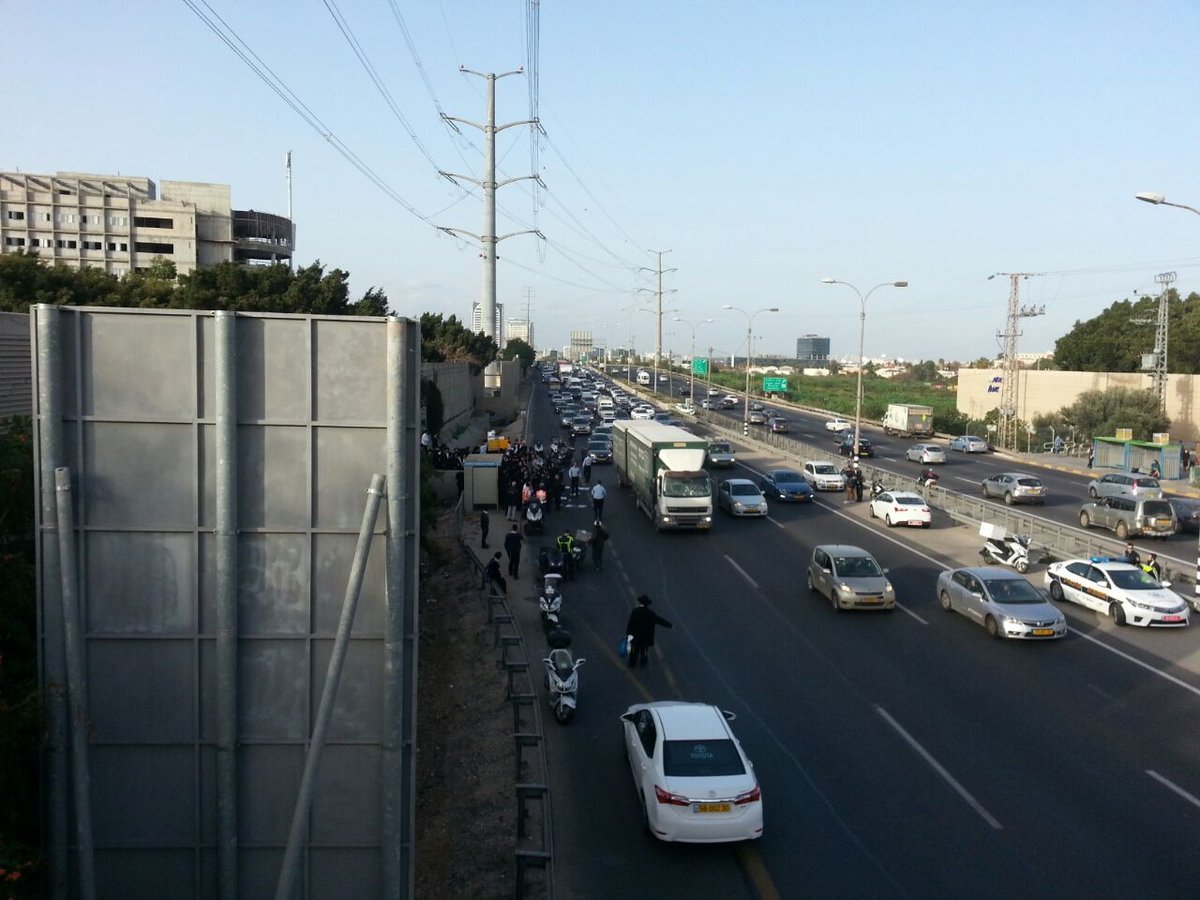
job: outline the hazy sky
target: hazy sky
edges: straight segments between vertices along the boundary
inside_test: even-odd
[[[406,0],[139,0],[24,3],[1,1],[7,55],[0,167],[41,174],[63,170],[229,183],[235,207],[286,213],[284,151],[293,151],[298,260],[349,270],[354,295],[379,285],[400,315],[436,312],[467,319],[482,283],[478,244],[439,233],[436,226],[482,231],[482,194],[439,177],[438,169],[480,177],[483,140],[476,128],[448,131],[438,113],[485,121],[485,81],[458,71],[528,71],[496,82],[496,122],[529,119],[533,94],[546,132],[537,157],[545,193],[520,180],[499,190],[498,233],[538,228],[548,240],[513,235],[499,244],[498,299],[516,317],[530,304],[539,349],[563,345],[572,329],[591,330],[597,344],[653,350],[651,249],[667,249],[664,306],[697,323],[696,346],[744,354],[746,318],[721,306],[781,309],[755,319],[755,352],[790,354],[803,333],[830,336],[835,357],[857,355],[859,304],[850,288],[820,283],[829,275],[867,290],[882,281],[909,280],[908,289],[880,288],[867,302],[866,355],[963,360],[996,354],[1010,283],[993,272],[1045,272],[1022,283],[1022,304],[1045,305],[1046,315],[1022,321],[1021,351],[1048,350],[1073,324],[1136,292],[1156,293],[1155,273],[1176,270],[1181,291],[1200,290],[1200,215],[1135,201],[1140,190],[1200,208],[1200,5],[1195,2],[771,2]],[[315,129],[290,108],[207,27],[190,6],[220,17],[311,113]],[[529,128],[512,126],[496,138],[501,180],[532,173]],[[689,352],[693,329],[664,316],[664,349]],[[392,99],[385,101],[338,27],[338,13]],[[327,130],[380,179],[392,195],[356,170],[322,134]],[[539,21],[531,54],[528,23]]]

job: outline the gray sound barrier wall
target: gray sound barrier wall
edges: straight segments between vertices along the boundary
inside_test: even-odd
[[[47,846],[54,868],[53,897],[264,898],[274,894],[373,473],[386,476],[386,499],[375,522],[361,592],[304,835],[295,895],[307,898],[395,898],[411,896],[414,770],[420,326],[411,320],[37,306],[33,312],[34,396],[39,477],[39,634],[42,680],[49,696],[44,773]],[[55,469],[69,470],[71,521],[64,535],[55,510]],[[79,645],[72,649],[64,615],[77,595]],[[68,692],[68,662],[82,664]]]

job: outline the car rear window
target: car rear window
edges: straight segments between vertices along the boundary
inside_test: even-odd
[[[1160,487],[1160,483],[1155,478],[1135,478],[1133,481],[1135,486],[1139,488],[1154,489]]]
[[[1173,513],[1170,503],[1162,500],[1156,501],[1145,501],[1143,504],[1143,514],[1147,516],[1152,516],[1171,517]]]
[[[1026,477],[1017,479],[1019,485],[1030,487],[1038,487],[1042,486],[1042,482],[1039,479],[1031,477]]]
[[[734,742],[728,739],[713,739],[700,741],[665,741],[663,745],[663,758],[664,774],[669,777],[709,777],[745,774],[745,768]]]

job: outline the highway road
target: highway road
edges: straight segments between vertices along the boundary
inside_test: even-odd
[[[657,534],[604,466],[595,468],[610,489],[605,522],[612,534],[604,573],[586,572],[566,587],[565,617],[578,655],[585,656],[577,718],[565,727],[545,717],[552,792],[558,897],[1157,897],[1196,897],[1200,871],[1193,835],[1200,822],[1200,631],[1118,631],[1108,620],[1068,606],[1069,635],[1053,644],[991,641],[980,627],[937,607],[933,583],[943,567],[976,562],[977,537],[939,517],[931,530],[887,530],[836,494],[797,507],[775,503],[767,520],[734,520],[722,514],[710,534]],[[762,840],[736,845],[663,845],[643,833],[630,774],[622,755],[619,715],[630,703],[670,698],[704,700],[736,713],[734,725],[762,783],[766,826]],[[858,543],[888,567],[902,607],[891,613],[836,613],[804,588],[804,568],[815,543]],[[635,596],[643,591],[676,627],[661,633],[649,668],[629,671],[615,651]],[[546,441],[557,432],[544,391],[537,391],[530,410],[536,435]],[[551,518],[550,529],[586,527],[592,518],[583,498]],[[536,605],[516,603],[525,633],[539,641]],[[751,455],[745,460],[752,474],[771,460]]]

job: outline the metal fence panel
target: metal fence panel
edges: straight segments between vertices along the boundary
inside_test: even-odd
[[[389,513],[377,518],[301,855],[303,897],[398,897],[410,894],[415,714],[415,549],[419,327],[404,320],[50,307],[34,307],[35,420],[39,470],[39,599],[42,681],[49,691],[45,791],[54,898],[79,895],[77,849],[94,842],[97,897],[257,898],[274,894],[373,473],[388,473]],[[64,674],[61,570],[77,570],[87,688],[85,728],[68,720]],[[73,477],[75,559],[61,558],[53,498],[55,468],[68,467]],[[92,821],[76,822],[66,749],[74,739],[87,745]]]

